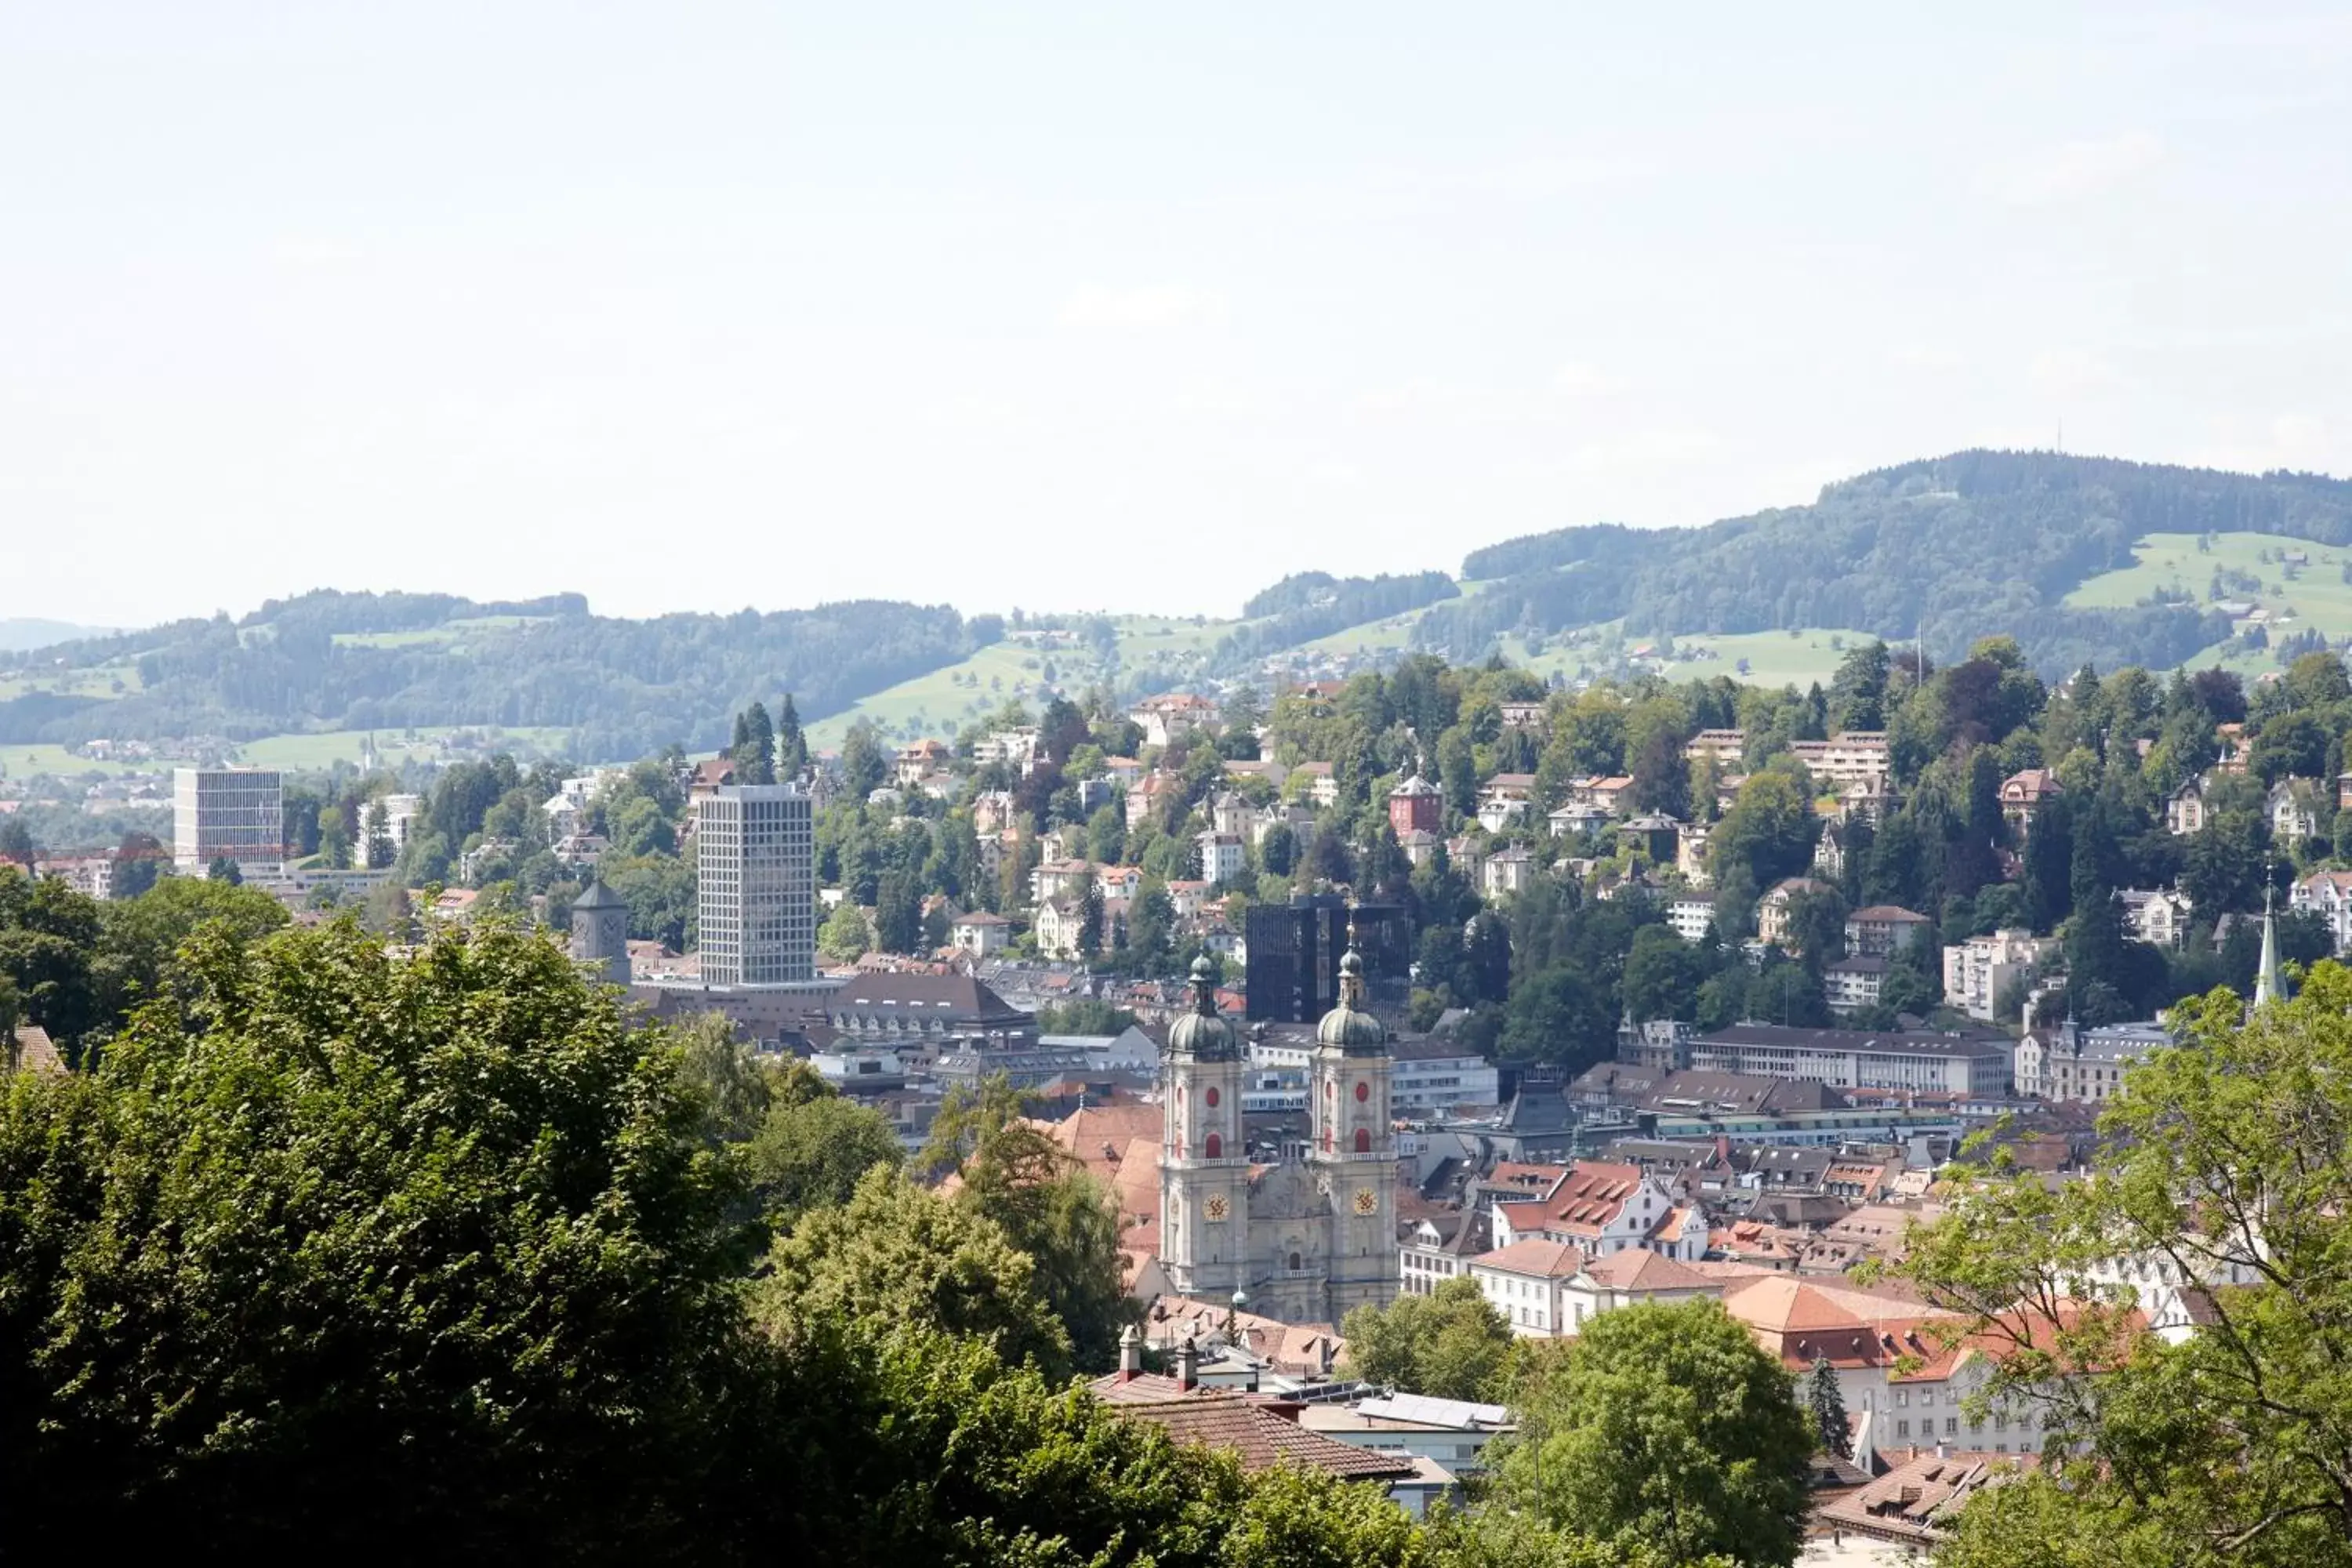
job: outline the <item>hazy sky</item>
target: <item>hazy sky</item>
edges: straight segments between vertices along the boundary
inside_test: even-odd
[[[1002,5],[221,4],[0,1],[0,612],[131,624],[321,587],[446,589],[485,596],[581,589],[604,612],[787,607],[849,596],[1223,613],[1284,571],[1451,568],[1475,544],[1577,521],[1685,524],[1810,498],[1825,479],[1965,446],[2052,444],[2139,458],[2352,472],[2352,6],[2114,7],[1813,5]]]

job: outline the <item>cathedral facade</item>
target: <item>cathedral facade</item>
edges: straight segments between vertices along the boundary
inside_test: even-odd
[[[1215,1009],[1213,977],[1205,959],[1193,966],[1192,1007],[1169,1030],[1164,1066],[1160,1262],[1175,1292],[1197,1299],[1220,1301],[1244,1291],[1247,1310],[1288,1321],[1339,1323],[1356,1305],[1386,1305],[1397,1293],[1397,1244],[1394,1231],[1395,1156],[1390,1099],[1391,1063],[1384,1026],[1364,1008],[1362,962],[1352,947],[1342,960],[1340,1002],[1320,1020],[1308,1074],[1309,1140],[1305,1159],[1252,1163],[1240,1107],[1249,1063],[1242,1031]]]

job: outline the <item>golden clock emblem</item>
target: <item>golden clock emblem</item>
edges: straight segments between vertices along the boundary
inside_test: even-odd
[[[1378,1196],[1371,1188],[1360,1188],[1354,1194],[1353,1205],[1357,1214],[1366,1215],[1375,1213],[1378,1207]]]
[[[1226,1219],[1229,1211],[1226,1198],[1222,1194],[1212,1194],[1204,1201],[1203,1211],[1205,1218],[1212,1222],[1221,1222]]]

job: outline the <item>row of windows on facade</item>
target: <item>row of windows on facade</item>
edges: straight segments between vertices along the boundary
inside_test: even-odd
[[[1943,1419],[1942,1436],[1957,1437],[1960,1431],[1959,1416],[1948,1416]],[[1937,1436],[1935,1419],[1927,1416],[1918,1421],[1918,1436],[1924,1439]],[[1910,1438],[1913,1435],[1911,1420],[1899,1418],[1895,1424],[1895,1438],[1899,1441]],[[1985,1430],[1985,1424],[1981,1419],[1969,1422],[1969,1432],[1971,1438],[1981,1438]],[[1995,1416],[1991,1427],[1996,1434],[2007,1433],[2011,1422],[2004,1416]],[[2031,1436],[2032,1419],[2029,1414],[2020,1415],[2017,1424],[2021,1433]],[[1996,1444],[1996,1452],[2009,1452],[2006,1442]]]

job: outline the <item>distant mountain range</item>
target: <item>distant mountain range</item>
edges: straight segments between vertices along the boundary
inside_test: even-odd
[[[0,617],[0,652],[16,652],[36,649],[75,639],[104,635],[108,629],[79,626],[68,623],[35,617]]]
[[[1817,501],[1682,531],[1580,525],[1475,550],[1454,574],[1345,579],[1301,574],[1257,594],[1234,623],[1185,624],[1181,656],[1152,652],[1121,618],[1067,618],[1059,670],[1033,657],[1017,664],[1013,689],[1106,679],[1133,689],[1239,672],[1339,644],[1473,658],[1567,638],[1672,639],[1822,628],[1927,643],[1931,655],[1948,658],[1985,634],[2011,633],[2044,673],[2135,663],[2162,668],[2237,649],[2221,600],[2261,580],[2227,551],[2137,599],[2115,600],[2149,536],[2260,535],[2326,548],[2352,546],[2352,483],[2313,474],[2246,475],[2055,454],[1969,451],[1879,470],[1826,487]],[[240,741],[291,731],[487,724],[562,730],[575,757],[637,756],[674,741],[706,748],[721,742],[734,710],[789,690],[812,721],[928,682],[971,710],[1004,687],[1000,616],[879,600],[771,614],[673,615],[638,622],[594,616],[577,594],[489,604],[440,595],[317,593],[268,605],[242,619],[185,620],[138,632],[104,633],[35,621],[0,621],[0,742],[215,735]]]

